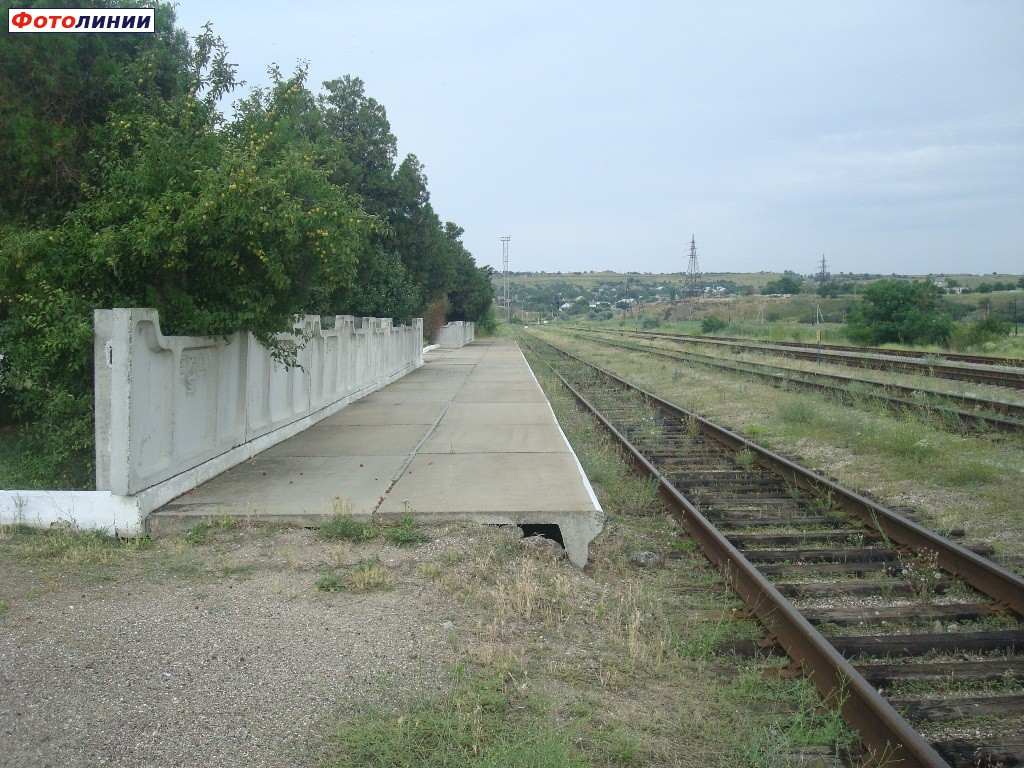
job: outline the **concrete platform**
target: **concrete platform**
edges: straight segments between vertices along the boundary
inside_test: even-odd
[[[312,525],[339,511],[369,520],[411,514],[423,520],[461,519],[500,524],[558,524],[570,561],[581,567],[586,562],[588,544],[603,526],[603,512],[544,395],[517,345],[508,340],[485,340],[451,350],[437,349],[425,355],[426,364],[397,382],[346,407],[334,415],[184,495],[149,516],[147,523],[154,532],[193,523],[199,518],[225,514]]]

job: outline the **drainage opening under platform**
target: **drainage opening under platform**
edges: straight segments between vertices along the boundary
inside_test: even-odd
[[[522,531],[524,537],[539,536],[555,542],[564,549],[565,547],[560,527],[556,524],[525,523],[517,525]]]

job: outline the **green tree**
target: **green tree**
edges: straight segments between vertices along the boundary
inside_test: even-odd
[[[849,312],[846,325],[849,335],[856,340],[873,344],[894,342],[912,344],[947,343],[954,327],[941,297],[940,290],[930,282],[908,282],[892,279],[884,279],[870,284],[861,289],[862,301]]]
[[[174,10],[170,4],[157,2],[155,34],[61,34],[0,36],[0,124],[3,138],[0,149],[0,225],[54,223],[81,199],[82,185],[92,181],[100,158],[95,151],[104,146],[111,114],[137,110],[140,104],[172,98],[185,92],[189,88],[188,37],[173,26]],[[151,4],[102,0],[90,6],[96,8],[144,6]],[[25,7],[60,8],[69,3],[36,0]]]
[[[192,87],[171,99],[135,102],[136,111],[108,116],[105,147],[98,151],[96,181],[85,188],[81,202],[56,225],[10,230],[0,245],[0,294],[5,300],[0,322],[0,345],[8,359],[4,386],[17,414],[28,423],[27,448],[51,459],[39,469],[52,475],[72,463],[88,467],[92,436],[92,309],[113,306],[152,306],[160,311],[166,331],[214,335],[249,329],[274,350],[286,354],[273,335],[289,328],[292,316],[309,306],[314,286],[329,293],[353,284],[357,261],[380,222],[360,209],[357,199],[330,183],[324,170],[316,166],[310,145],[296,136],[305,97],[301,72],[289,80],[279,79],[267,93],[256,91],[241,107],[238,125],[215,131],[221,117],[211,105],[235,84],[230,68],[217,67],[224,54],[223,42],[206,34],[181,63]]]
[[[776,280],[768,282],[762,289],[761,293],[766,295],[773,294],[795,294],[800,292],[803,284],[803,278],[791,272],[787,271],[783,276]]]

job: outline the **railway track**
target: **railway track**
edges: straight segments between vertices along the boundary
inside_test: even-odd
[[[850,345],[821,344],[823,350],[863,353],[887,356],[922,359],[931,358],[955,362],[983,365],[1013,367],[1024,367],[1024,359],[944,352],[939,353],[916,350],[900,350],[877,347],[862,347]],[[806,342],[784,342],[772,342],[779,346],[807,349],[817,349],[818,344]],[[723,340],[734,341],[745,341],[740,337],[715,337]]]
[[[867,395],[893,410],[922,412],[943,417],[946,423],[958,425],[970,431],[990,431],[1017,432],[1024,431],[1024,405],[898,385],[853,377],[798,370],[774,365],[727,359],[697,352],[661,348],[608,337],[603,331],[577,328],[573,332],[577,337],[632,351],[638,351],[672,360],[695,363],[755,378],[782,389],[800,388],[827,393],[845,402]]]
[[[955,364],[951,362],[932,362],[926,359],[915,359],[895,353],[830,350],[823,346],[820,354],[815,346],[809,348],[787,344],[780,344],[687,335],[611,329],[603,329],[612,334],[637,336],[652,339],[662,339],[681,344],[714,346],[736,350],[750,351],[799,359],[826,362],[846,366],[895,371],[1018,389],[1024,389],[1024,368],[1018,360],[1014,369],[1000,368],[991,364],[985,367],[975,364]]]
[[[1020,766],[1024,758],[1024,580],[973,551],[690,412],[685,411],[543,340],[523,341],[535,356],[547,363],[583,407],[591,412],[628,451],[635,466],[658,479],[660,495],[675,513],[769,634],[761,646],[788,654],[793,671],[805,674],[859,733],[874,766]]]

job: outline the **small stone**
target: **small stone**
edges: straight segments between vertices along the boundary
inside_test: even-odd
[[[566,558],[567,556],[563,548],[555,541],[539,535],[528,536],[521,539],[521,544],[528,553],[558,559]]]
[[[454,623],[451,621],[444,621],[441,625],[442,629],[447,630],[445,631],[450,630],[454,627]]]
[[[654,568],[660,566],[662,562],[661,558],[657,553],[647,550],[635,553],[631,558],[631,562],[641,568]]]

